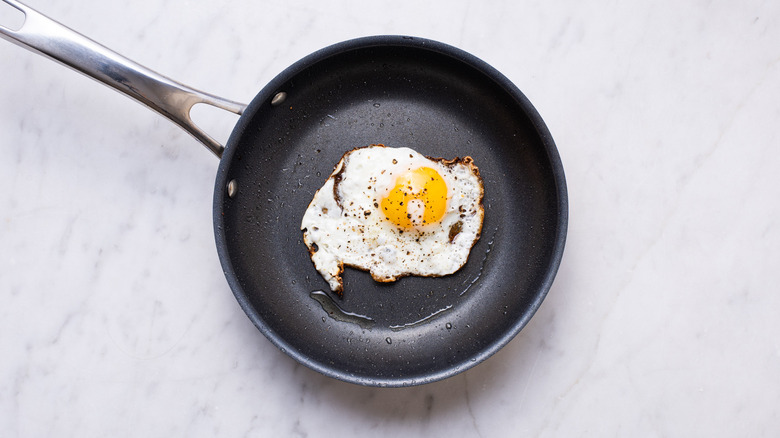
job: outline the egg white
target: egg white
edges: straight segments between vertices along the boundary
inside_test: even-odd
[[[343,288],[341,274],[345,265],[368,271],[375,281],[390,282],[407,275],[430,276],[442,276],[454,273],[466,263],[471,248],[479,238],[484,217],[482,180],[471,158],[467,157],[452,160],[430,159],[409,148],[395,148],[374,145],[350,151],[343,156],[326,182],[315,194],[302,219],[301,229],[313,263],[333,291],[340,293]],[[421,167],[430,167],[438,171],[447,185],[447,210],[440,222],[412,229],[402,229],[386,219],[381,210],[381,200],[395,185],[396,178],[403,173]],[[409,213],[424,206],[410,201]]]

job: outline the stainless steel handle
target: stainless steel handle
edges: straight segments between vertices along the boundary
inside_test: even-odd
[[[201,103],[206,104],[241,115],[246,108],[244,104],[228,100],[193,89],[170,79],[140,65],[126,58],[15,0],[1,0],[25,14],[24,24],[17,30],[12,30],[0,25],[0,36],[22,47],[50,58],[109,86],[129,96],[161,114],[191,134],[220,158],[225,148],[221,144],[197,126],[190,117],[190,111],[195,104]]]

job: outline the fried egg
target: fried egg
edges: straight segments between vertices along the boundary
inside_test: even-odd
[[[482,201],[484,191],[481,176],[471,157],[457,158],[450,160],[428,158],[409,148],[390,148],[380,144],[351,150],[343,156],[323,186],[316,192],[303,217],[301,224],[304,240],[316,269],[328,283],[332,291],[340,294],[343,289],[342,273],[345,265],[366,271],[378,282],[391,282],[408,275],[437,277],[454,273],[466,263],[471,248],[479,238],[484,216]]]

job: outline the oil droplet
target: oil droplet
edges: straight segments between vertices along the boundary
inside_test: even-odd
[[[386,344],[392,344],[392,339],[389,337],[388,337],[384,340],[388,343]]]
[[[310,293],[310,297],[319,303],[328,316],[338,321],[356,324],[364,329],[371,329],[375,323],[374,320],[366,316],[346,311],[339,307],[333,299],[326,293],[322,291],[314,291]]]
[[[472,286],[479,280],[482,274],[489,255],[492,249],[492,245],[493,245],[498,228],[496,228],[491,239],[488,243],[488,246],[483,258],[478,272],[476,276],[459,295],[462,296],[467,293]]]
[[[378,108],[380,107],[380,103],[374,103],[373,106],[377,108]]]
[[[448,322],[445,326],[447,330],[453,329],[452,328],[452,324]]]
[[[390,329],[394,331],[398,331],[422,325],[437,317],[453,308],[453,305],[449,305],[444,308],[440,309],[429,315],[419,320],[412,322],[404,324],[395,325],[391,325]]]

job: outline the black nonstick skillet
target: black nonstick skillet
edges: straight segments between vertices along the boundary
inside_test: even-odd
[[[430,40],[398,36],[376,36],[347,41],[316,51],[283,71],[256,95],[248,106],[190,89],[124,58],[13,0],[2,0],[25,13],[25,22],[19,30],[0,28],[1,37],[63,63],[102,82],[151,107],[187,130],[220,158],[214,192],[214,225],[217,250],[228,282],[238,302],[254,324],[275,345],[301,363],[328,376],[357,384],[379,386],[408,386],[444,379],[474,366],[508,343],[528,322],[550,289],[563,253],[568,215],[564,173],[553,139],[533,106],[508,79],[479,59],[456,48]],[[346,150],[377,143],[393,147],[410,147],[430,157],[472,156],[485,184],[485,219],[481,236],[464,267],[453,275],[439,278],[407,277],[390,284],[375,283],[366,272],[346,268],[343,299],[333,294],[314,268],[302,239],[299,223],[308,204]],[[242,115],[224,148],[191,122],[188,111],[197,103],[209,104]]]

